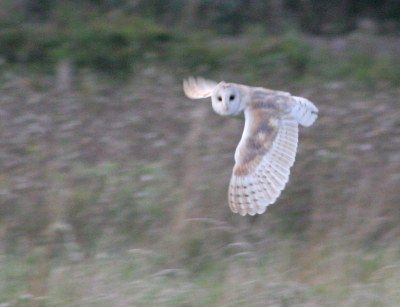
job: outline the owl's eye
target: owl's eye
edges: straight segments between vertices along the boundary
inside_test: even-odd
[[[218,101],[222,101],[222,97],[220,96],[217,97]]]
[[[229,100],[231,101],[235,99],[235,95],[231,94],[233,95],[230,95]]]

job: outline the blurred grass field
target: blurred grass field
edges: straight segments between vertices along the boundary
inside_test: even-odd
[[[310,35],[293,26],[274,34],[258,24],[249,24],[234,36],[205,27],[169,26],[143,13],[139,15],[116,9],[107,12],[83,10],[84,14],[73,14],[69,7],[61,5],[45,21],[33,22],[13,15],[0,21],[0,225],[0,306],[236,306],[398,306],[400,302],[400,209],[400,116],[399,101],[400,69],[398,36],[354,29],[346,34],[330,36]],[[243,217],[231,213],[227,204],[226,193],[233,162],[233,154],[242,132],[243,118],[222,118],[213,113],[209,102],[191,101],[184,97],[181,87],[182,78],[195,75],[283,90],[308,98],[318,106],[321,114],[315,126],[301,130],[299,150],[289,183],[279,200],[261,216]]]

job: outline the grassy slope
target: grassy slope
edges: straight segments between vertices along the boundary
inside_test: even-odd
[[[0,302],[15,304],[32,300],[46,301],[48,305],[155,305],[263,305],[267,302],[272,305],[398,305],[400,301],[398,286],[400,275],[398,211],[399,193],[399,122],[397,77],[386,79],[386,71],[397,71],[390,63],[383,76],[370,74],[381,66],[379,52],[369,55],[367,60],[340,62],[347,69],[329,74],[336,62],[314,54],[313,43],[298,47],[290,36],[282,40],[268,39],[262,45],[252,39],[250,52],[240,48],[242,41],[213,42],[215,49],[187,45],[189,50],[174,50],[172,61],[187,63],[175,73],[184,75],[191,69],[230,80],[247,82],[287,90],[315,101],[322,113],[315,127],[302,129],[298,159],[293,169],[291,181],[281,198],[265,215],[255,218],[243,218],[231,215],[226,204],[226,186],[232,166],[232,154],[241,133],[242,121],[238,119],[222,119],[213,114],[208,104],[195,104],[182,96],[179,79],[171,75],[171,65],[157,64],[138,70],[123,82],[108,81],[90,72],[79,74],[76,89],[68,93],[56,93],[54,78],[41,75],[3,73],[0,91],[1,103],[2,175],[0,181],[3,202],[1,231],[3,255],[0,261]],[[228,58],[219,59],[221,50],[237,46]],[[197,63],[190,60],[205,50],[209,53]],[[345,41],[350,50],[352,41]],[[321,51],[326,46],[318,42]],[[188,207],[184,215],[179,211]]]

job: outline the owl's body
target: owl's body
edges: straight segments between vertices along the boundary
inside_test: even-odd
[[[224,116],[231,115],[236,115],[243,111],[245,116],[245,123],[242,137],[236,149],[235,156],[235,162],[229,187],[228,199],[231,210],[242,215],[250,214],[251,215],[264,213],[269,204],[274,203],[281,193],[289,179],[290,169],[294,162],[297,149],[298,137],[298,124],[308,127],[313,124],[317,117],[318,109],[307,99],[293,96],[285,92],[271,90],[259,87],[252,87],[239,84],[221,82],[219,83],[199,78],[190,78],[184,82],[184,91],[189,98],[196,99],[211,97],[213,109],[217,113]]]

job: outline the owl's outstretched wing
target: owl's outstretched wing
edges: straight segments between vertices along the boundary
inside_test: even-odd
[[[294,118],[292,114],[282,111],[272,97],[272,101],[262,101],[254,103],[245,109],[245,125],[242,138],[236,150],[235,157],[235,163],[229,187],[229,204],[232,211],[244,215],[249,214],[251,215],[263,213],[268,205],[274,203],[281,193],[289,179],[290,169],[294,162],[297,149],[298,139],[298,121]]]
[[[206,98],[211,96],[213,91],[217,84],[217,83],[211,80],[209,80],[201,78],[197,78],[189,77],[188,79],[183,81],[183,88],[186,95],[188,97],[192,99],[197,99]]]

